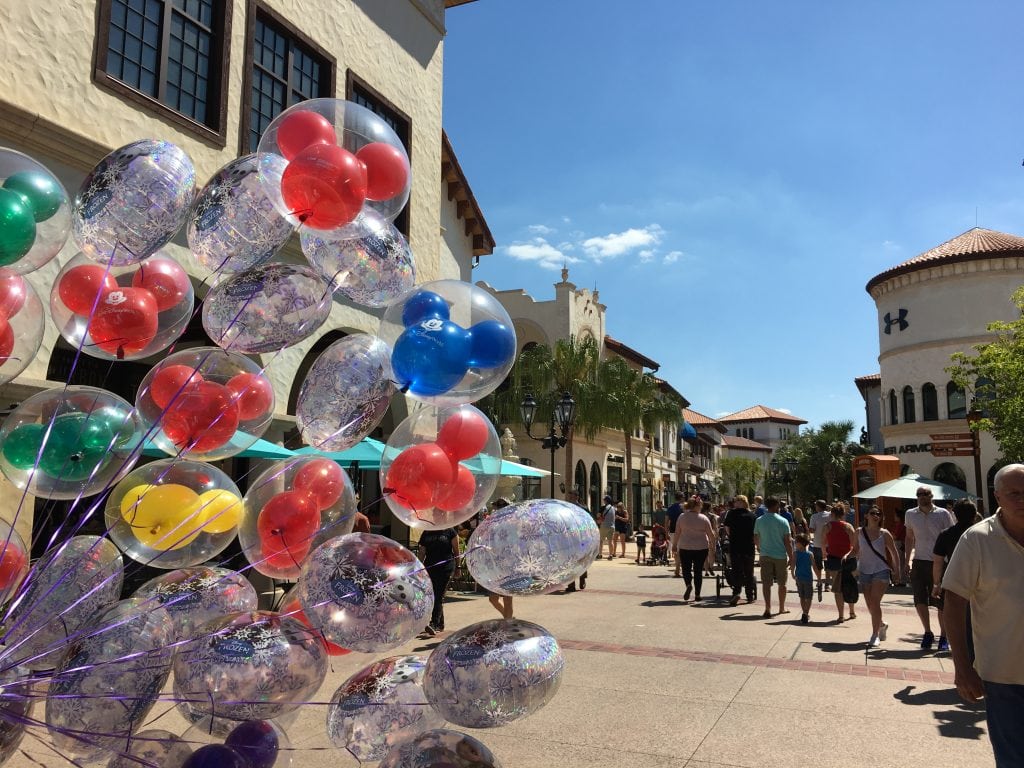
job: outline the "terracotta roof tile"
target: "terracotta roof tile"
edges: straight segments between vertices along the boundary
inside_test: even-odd
[[[719,421],[723,423],[758,421],[776,421],[794,424],[806,424],[807,421],[788,413],[760,405],[757,405],[720,418]]]
[[[716,429],[724,434],[729,430],[717,420],[688,408],[683,408],[683,416],[685,421],[695,427],[702,426],[707,427],[711,427]]]
[[[942,264],[954,263],[989,257],[994,254],[1015,254],[1024,256],[1024,237],[1014,235],[993,230],[975,227],[931,249],[878,274],[867,283],[866,289],[869,293],[873,287],[893,277]]]
[[[772,452],[772,448],[759,442],[746,438],[735,436],[726,436],[722,438],[722,446],[748,450],[755,450],[768,452]]]

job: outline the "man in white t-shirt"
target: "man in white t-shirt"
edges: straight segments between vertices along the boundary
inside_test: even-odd
[[[831,521],[831,515],[825,500],[816,500],[815,505],[815,512],[810,516],[809,525],[812,535],[812,542],[810,548],[816,568],[815,573],[823,574],[824,556],[826,545],[824,538],[824,529]],[[821,598],[823,584],[826,590],[829,586],[827,581],[819,577],[818,584],[819,602]]]
[[[941,532],[956,523],[950,511],[933,505],[931,488],[920,486],[916,492],[918,507],[906,511],[906,540],[905,547],[908,560],[912,561],[911,576],[914,604],[924,630],[921,646],[923,650],[930,650],[935,640],[931,627],[929,606],[934,585],[933,578],[933,552],[936,539]],[[942,630],[942,608],[937,610],[940,633],[938,651],[949,651],[948,642]]]
[[[999,470],[994,477],[995,494],[999,504],[996,514],[969,528],[957,543],[942,581],[945,592],[945,625],[951,641],[957,691],[964,700],[973,702],[985,697],[989,736],[994,751],[997,768],[1024,766],[1024,731],[1021,727],[1021,713],[1024,709],[1024,666],[1021,662],[1022,639],[1024,635],[1024,464],[1010,464]],[[972,664],[967,635],[967,609],[969,603],[976,660]]]

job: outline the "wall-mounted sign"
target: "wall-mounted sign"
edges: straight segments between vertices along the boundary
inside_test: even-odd
[[[610,454],[607,454],[607,462],[611,463],[624,464],[624,456],[618,456]]]
[[[899,308],[897,316],[893,317],[892,313],[886,313],[883,319],[884,323],[884,333],[888,335],[892,333],[892,328],[895,324],[900,332],[904,330],[910,325],[906,318],[908,314],[908,310],[904,308]]]

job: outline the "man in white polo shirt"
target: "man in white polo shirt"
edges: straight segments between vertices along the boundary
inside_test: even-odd
[[[989,735],[998,768],[1024,767],[1024,730],[1020,714],[1024,711],[1024,664],[1021,659],[1024,648],[1024,464],[1010,464],[999,470],[994,477],[995,494],[999,504],[996,514],[969,528],[957,543],[942,581],[945,592],[945,624],[951,645],[957,691],[969,703],[985,697]],[[969,603],[976,660],[972,664],[967,639],[967,607]]]
[[[906,512],[906,549],[908,560],[912,557],[911,576],[914,604],[922,624],[924,632],[921,644],[922,649],[931,650],[935,638],[931,630],[929,606],[933,589],[933,552],[936,539],[941,532],[955,524],[953,516],[945,509],[932,505],[932,490],[926,486],[920,486],[916,491],[918,506]],[[939,651],[949,650],[947,639],[942,632],[942,612],[939,608],[938,617],[940,632]]]

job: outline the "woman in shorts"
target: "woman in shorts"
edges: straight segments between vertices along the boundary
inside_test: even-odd
[[[872,623],[872,631],[868,643],[868,647],[877,647],[885,638],[887,625],[882,619],[881,601],[894,577],[894,567],[900,561],[894,539],[890,532],[881,527],[882,514],[878,506],[872,506],[867,513],[864,524],[858,531],[859,556],[858,561],[859,574],[858,581],[870,614]]]

